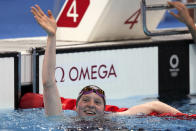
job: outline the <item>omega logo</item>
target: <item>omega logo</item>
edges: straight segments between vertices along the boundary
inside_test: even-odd
[[[75,81],[87,80],[102,79],[109,79],[113,77],[113,78],[117,78],[117,76],[115,68],[113,64],[109,65],[102,64],[100,65],[93,65],[85,67],[79,67],[73,66],[68,69],[66,69],[62,67],[56,67],[55,75],[56,79],[56,82],[65,82],[65,79],[69,79],[69,80],[74,82]]]
[[[64,81],[65,73],[65,72],[63,68],[61,67],[56,67],[56,71],[54,72],[60,72],[61,73],[60,76],[61,76],[58,81],[56,77],[56,82],[59,81],[60,82],[64,82],[65,80]]]

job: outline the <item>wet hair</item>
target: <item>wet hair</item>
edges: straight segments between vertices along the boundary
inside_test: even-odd
[[[87,85],[89,86],[85,86],[79,93],[76,101],[76,108],[77,106],[79,101],[83,94],[84,96],[85,92],[84,94],[83,91],[84,89],[89,87],[90,88],[95,89],[93,90],[97,90],[97,89],[102,91],[103,92],[103,96],[99,96],[103,99],[104,103],[104,108],[106,104],[105,98],[105,94],[103,90],[99,87],[94,85]]]

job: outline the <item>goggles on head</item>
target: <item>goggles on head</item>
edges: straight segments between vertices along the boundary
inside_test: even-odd
[[[79,96],[80,96],[94,92],[95,93],[104,99],[105,99],[105,94],[103,90],[95,86],[85,86],[87,87],[83,88],[79,94]]]
[[[91,85],[84,87],[80,92],[77,99],[76,104],[77,107],[78,102],[80,99],[82,95],[89,94],[93,92],[100,96],[103,100],[104,102],[104,106],[106,104],[105,99],[105,95],[104,91],[100,88],[96,86],[92,85]]]

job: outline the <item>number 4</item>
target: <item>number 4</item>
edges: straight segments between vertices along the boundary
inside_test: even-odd
[[[138,23],[138,19],[141,13],[141,9],[139,9],[139,10],[135,12],[132,16],[127,19],[124,24],[131,24],[130,29],[132,29],[135,24]],[[132,19],[133,19],[133,20],[132,21]]]
[[[76,0],[74,0],[71,5],[67,13],[67,17],[73,17],[74,22],[77,22],[77,18],[79,15],[77,13]],[[73,13],[72,11],[73,9]]]

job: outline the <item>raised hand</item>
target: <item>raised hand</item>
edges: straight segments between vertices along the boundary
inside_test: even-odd
[[[194,22],[192,18],[189,13],[188,9],[186,7],[183,3],[179,2],[175,1],[177,2],[168,2],[169,5],[177,9],[178,10],[178,14],[173,13],[175,12],[171,12],[169,13],[180,21],[186,24],[189,29],[190,32],[193,38],[195,43],[196,43],[196,27]]]
[[[48,34],[49,36],[53,35],[52,36],[56,34],[57,27],[55,19],[53,16],[51,11],[49,9],[48,12],[48,16],[46,15],[38,5],[33,6],[35,7],[31,7],[31,11],[34,16],[34,17],[38,23]]]
[[[56,33],[57,27],[55,19],[53,16],[51,11],[49,9],[48,12],[48,17],[37,4],[33,7],[31,7],[31,11],[39,25],[48,33],[48,37],[46,46],[42,70],[42,77],[44,101],[45,114],[48,116],[57,116],[62,115],[62,107],[60,97],[57,86],[55,81],[55,77],[56,57]]]
[[[184,23],[189,26],[193,24],[194,23],[192,18],[189,13],[188,9],[186,7],[183,3],[179,2],[175,1],[177,2],[168,2],[169,5],[177,9],[178,11],[178,13],[176,14],[173,12],[171,12],[169,13],[180,21]]]

